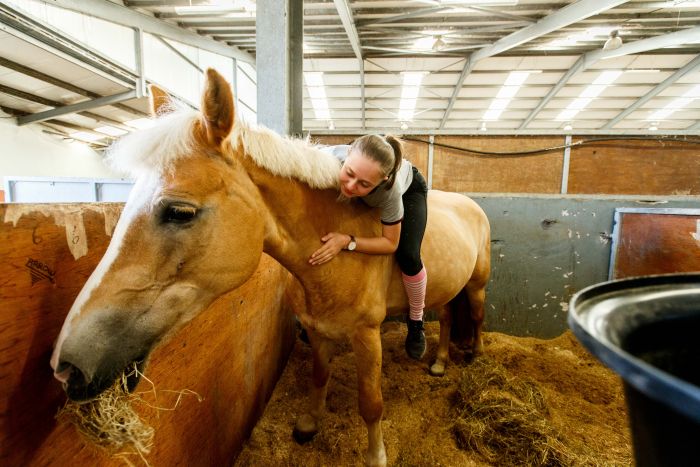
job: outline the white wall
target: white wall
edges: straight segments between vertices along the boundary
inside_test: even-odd
[[[5,177],[10,176],[76,177],[99,178],[121,178],[119,174],[112,171],[103,163],[102,156],[82,143],[67,143],[44,133],[40,124],[32,124],[20,127],[15,124],[13,119],[0,112],[0,176],[4,185]]]

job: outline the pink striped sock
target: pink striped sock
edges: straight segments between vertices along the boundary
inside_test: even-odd
[[[422,320],[423,316],[424,304],[426,292],[427,280],[427,272],[424,266],[418,274],[411,276],[402,273],[403,284],[409,301],[409,316],[411,320]]]

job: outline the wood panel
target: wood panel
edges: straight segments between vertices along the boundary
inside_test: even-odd
[[[615,249],[615,259],[612,276],[615,279],[645,275],[700,271],[700,212],[693,214],[666,214],[650,212],[621,212]]]
[[[69,307],[101,257],[110,239],[106,232],[110,230],[122,206],[112,204],[84,204],[80,205],[24,205],[21,217],[17,215],[18,205],[1,205],[0,211],[5,221],[0,228],[0,276],[2,283],[0,296],[0,465],[15,466],[50,465],[79,465],[102,466],[123,465],[122,461],[111,459],[83,440],[71,426],[57,423],[53,417],[65,400],[64,393],[52,375],[49,360],[53,345]],[[239,289],[222,297],[179,332],[172,340],[155,351],[146,374],[159,389],[191,389],[205,398],[202,402],[187,396],[176,411],[143,414],[156,431],[154,448],[148,458],[151,465],[230,465],[263,409],[281,372],[294,341],[294,322],[289,311],[290,303],[300,297],[300,287],[278,263],[264,255],[254,276]],[[166,392],[159,395],[159,405],[172,406],[175,396]],[[84,248],[69,248],[66,231],[72,245],[83,244]],[[142,382],[138,389],[149,390],[148,383]]]
[[[616,140],[584,145],[572,148],[568,188],[570,194],[630,194],[655,195],[700,195],[700,145],[680,142],[668,141]]]
[[[499,156],[470,153],[447,147],[442,145],[488,152],[524,152],[563,145],[564,137],[484,137],[438,136],[435,140],[433,176],[433,188],[447,191],[481,193],[491,192],[508,193],[560,193],[563,161],[563,149],[551,152],[532,155]]]
[[[420,170],[427,181],[428,165],[428,144],[420,142],[403,139],[403,143],[404,157]],[[330,145],[351,144],[359,135],[319,135],[311,137],[311,141],[317,144]],[[427,137],[424,139],[427,141]]]

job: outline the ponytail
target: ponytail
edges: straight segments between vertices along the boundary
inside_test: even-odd
[[[392,135],[386,135],[384,139],[391,146],[393,150],[394,156],[394,161],[393,166],[389,174],[387,174],[388,179],[385,183],[385,187],[387,190],[391,188],[395,182],[396,176],[401,166],[403,159],[403,153],[401,141]]]

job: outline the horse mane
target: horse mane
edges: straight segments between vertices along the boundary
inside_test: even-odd
[[[240,145],[244,153],[259,166],[266,169],[275,175],[299,180],[314,188],[337,188],[340,162],[336,157],[301,139],[284,137],[262,126],[254,125],[237,119],[228,141],[229,148],[232,152]],[[171,109],[154,120],[154,125],[150,128],[134,132],[119,139],[107,152],[107,161],[111,168],[135,178],[153,171],[166,172],[176,160],[190,156],[196,152],[196,142],[192,132],[195,123],[202,115],[197,111],[183,107]]]

